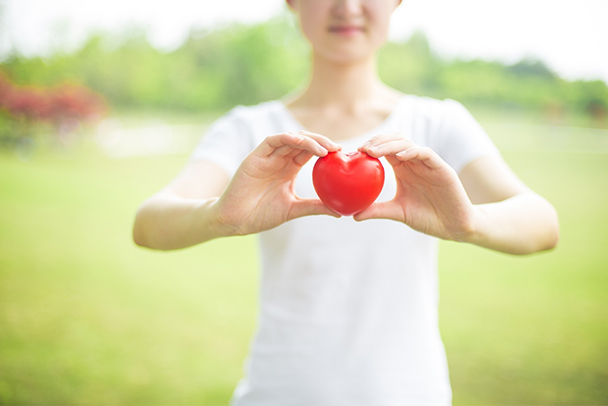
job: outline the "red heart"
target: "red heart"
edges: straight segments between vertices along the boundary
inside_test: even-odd
[[[314,166],[312,175],[314,187],[319,197],[327,207],[344,216],[351,216],[369,207],[377,198],[383,187],[385,175],[383,166],[379,160],[370,156],[366,153],[360,151],[348,153],[339,151],[328,153],[325,157],[319,158]]]

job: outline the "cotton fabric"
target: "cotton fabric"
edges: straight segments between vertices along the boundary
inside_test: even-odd
[[[397,222],[388,220],[373,220],[357,223],[350,217],[311,216],[290,221],[276,228],[259,234],[261,280],[258,325],[245,363],[244,376],[235,389],[231,403],[235,406],[411,406],[445,406],[451,404],[451,391],[446,358],[438,327],[437,240]],[[430,147],[458,172],[469,163],[482,156],[497,155],[498,151],[482,128],[459,102],[404,95],[388,118],[372,130],[340,143],[346,152],[355,150],[373,135],[398,131],[418,145]],[[270,101],[253,106],[238,106],[214,123],[192,154],[191,159],[214,162],[232,176],[245,156],[271,134],[305,129],[281,101]],[[306,198],[317,198],[311,181],[315,157],[303,167],[296,180],[296,195]],[[378,201],[390,200],[395,195],[396,183],[391,166],[382,158],[387,180]]]

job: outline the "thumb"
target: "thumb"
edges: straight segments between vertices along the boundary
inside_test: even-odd
[[[326,206],[321,200],[317,199],[306,199],[298,198],[292,205],[289,214],[289,219],[293,219],[306,216],[313,215],[327,215],[339,218],[341,215],[333,211]]]
[[[366,209],[352,216],[355,221],[362,221],[372,219],[388,219],[400,221],[403,221],[403,211],[399,204],[394,201],[389,201],[385,202],[380,202],[374,203]]]

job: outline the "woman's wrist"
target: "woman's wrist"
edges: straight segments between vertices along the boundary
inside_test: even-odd
[[[216,204],[219,198],[213,198],[202,200],[194,200],[170,195],[152,197],[141,206],[136,217],[133,236],[136,243],[141,246],[154,249],[169,250],[184,248],[208,241],[213,239],[232,235],[230,228],[220,222],[218,218]]]
[[[469,209],[467,215],[463,217],[456,227],[452,228],[452,232],[448,232],[448,240],[475,244],[481,237],[480,234],[481,224],[483,221],[483,214],[479,207],[471,204]]]
[[[199,228],[204,233],[202,242],[217,238],[241,235],[243,234],[239,232],[238,226],[229,222],[226,217],[227,216],[222,215],[222,209],[220,205],[220,198],[214,197],[201,202],[200,202],[195,211],[196,216],[202,221]]]
[[[468,216],[467,220],[463,225],[460,232],[455,234],[453,240],[455,241],[468,243],[478,245],[482,245],[485,237],[484,228],[484,224],[486,224],[486,213],[482,205],[471,205],[470,215]]]
[[[466,233],[457,240],[502,252],[517,255],[524,255],[553,248],[556,244],[559,235],[557,216],[553,207],[544,199],[533,193],[523,193],[499,202],[474,205],[473,225],[470,233]]]

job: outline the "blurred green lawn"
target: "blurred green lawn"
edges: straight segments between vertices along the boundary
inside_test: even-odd
[[[130,238],[133,215],[140,202],[168,182],[184,164],[186,156],[155,156],[110,160],[88,146],[69,152],[39,151],[26,163],[7,153],[0,155],[0,404],[88,405],[225,405],[242,371],[242,365],[255,325],[258,275],[254,237],[220,240],[178,252],[155,252],[135,247]],[[455,405],[608,405],[608,154],[538,151],[504,152],[504,156],[524,181],[556,205],[561,219],[561,242],[555,251],[521,258],[455,243],[442,243],[440,262],[441,296],[441,328],[449,359]]]

